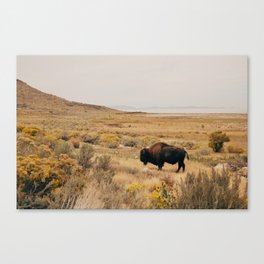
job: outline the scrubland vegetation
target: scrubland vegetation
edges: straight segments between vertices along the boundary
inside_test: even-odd
[[[246,131],[238,130],[236,126],[243,126],[247,120],[243,117],[238,116],[232,120],[235,129],[226,131],[226,119],[230,116],[218,117],[217,126],[219,130],[219,122],[223,124],[222,128],[232,138],[218,153],[209,147],[210,136],[215,116],[203,116],[202,124],[211,128],[205,132],[201,126],[193,132],[191,127],[202,119],[189,116],[175,117],[154,117],[144,114],[104,114],[96,117],[98,123],[90,127],[72,126],[73,120],[65,118],[63,126],[57,125],[51,121],[35,121],[35,126],[29,126],[29,119],[24,119],[25,123],[17,125],[17,208],[76,208],[178,208],[182,209],[209,208],[247,208],[247,177],[238,173],[241,169],[247,167]],[[166,164],[162,171],[158,171],[154,165],[149,164],[144,168],[138,157],[140,149],[160,140],[186,149],[190,155],[190,160],[186,162],[186,172],[175,174],[176,166]],[[108,121],[117,117],[119,126],[109,126]],[[186,119],[189,121],[186,126]],[[161,126],[156,124],[160,122]]]
[[[68,106],[66,100],[60,108],[58,99],[51,110],[48,106],[48,101],[43,99],[44,106],[37,106],[19,101],[17,113],[17,207],[21,209],[37,208],[63,209],[114,208],[184,209],[207,209],[211,208],[224,209],[247,208],[248,204],[247,191],[247,116],[236,114],[200,114],[196,115],[186,114],[167,116],[155,114],[135,113],[125,113],[92,107],[72,104]],[[184,148],[189,152],[190,160],[186,160],[186,171],[175,174],[178,165],[165,164],[162,171],[158,171],[156,166],[150,164],[143,166],[139,159],[139,149],[160,141]],[[214,143],[220,138],[223,142],[215,148]],[[221,144],[221,148],[216,150]]]

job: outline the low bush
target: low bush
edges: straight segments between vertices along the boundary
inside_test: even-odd
[[[52,135],[45,135],[47,136],[43,136],[40,140],[41,143],[47,145],[48,145],[49,148],[53,150],[54,150],[57,144],[58,144],[58,140],[56,136]]]
[[[79,156],[78,158],[79,164],[85,168],[87,168],[91,167],[91,160],[94,154],[94,150],[93,147],[88,144],[83,144],[80,150]]]
[[[43,158],[47,158],[51,156],[52,155],[52,151],[51,150],[47,145],[41,144],[38,148],[38,157]]]
[[[99,138],[98,134],[94,133],[90,133],[88,134],[82,135],[82,141],[86,143],[93,144],[97,144],[99,140]]]
[[[96,169],[99,170],[101,169],[105,171],[110,170],[111,166],[111,157],[107,155],[102,155],[104,156],[100,156],[96,158]]]
[[[52,190],[61,186],[65,179],[63,173],[56,167],[56,163],[50,161],[46,159],[41,159],[35,156],[30,156],[26,157],[18,157],[17,162],[17,204],[18,208],[40,208],[49,207],[46,203],[41,205],[39,200],[45,196],[49,196]],[[38,197],[38,203],[35,202]]]
[[[143,147],[148,147],[159,141],[159,139],[155,137],[151,136],[146,136],[142,138],[140,138],[139,143],[140,146]]]
[[[114,134],[103,134],[100,139],[100,140],[103,144],[109,148],[117,148],[119,145],[120,141],[120,137],[118,135]]]
[[[56,155],[56,156],[60,156],[62,154],[67,154],[69,157],[74,158],[75,156],[75,155],[72,145],[67,142],[61,142],[57,144],[54,151]]]
[[[123,137],[121,142],[124,146],[131,147],[136,147],[138,144],[138,140],[132,137],[124,136],[126,137]]]
[[[164,181],[162,181],[161,184],[157,184],[155,187],[155,189],[151,192],[150,196],[151,202],[151,207],[157,209],[167,208],[168,209],[173,208],[177,208],[176,200],[173,188],[170,186]]]
[[[56,192],[54,192],[55,202],[51,205],[55,208],[66,209],[73,209],[79,196],[82,195],[84,188],[85,187],[87,182],[87,178],[85,174],[73,174],[68,180],[61,189]]]
[[[76,131],[71,131],[68,135],[69,138],[79,138],[80,134],[80,132]]]
[[[151,201],[151,207],[159,209],[161,208],[190,209],[247,209],[247,196],[246,189],[243,195],[240,195],[240,186],[241,178],[237,176],[232,176],[224,169],[220,175],[213,170],[211,174],[204,172],[199,172],[198,174],[190,173],[174,188],[172,183],[162,180],[161,184],[157,184],[149,197]]]
[[[221,131],[218,131],[211,133],[209,137],[209,142],[208,146],[212,148],[214,152],[220,152],[221,148],[222,149],[225,142],[229,142],[230,140],[228,136],[224,133]]]
[[[240,147],[236,145],[229,145],[227,148],[228,152],[231,153],[235,153],[240,154],[244,152],[243,148]]]
[[[61,139],[65,141],[68,141],[70,137],[69,138],[69,133],[68,132],[64,130],[65,131],[60,132],[58,136],[58,139]]]
[[[84,174],[82,168],[78,165],[76,160],[72,159],[66,155],[60,155],[59,160],[52,160],[45,158],[40,158],[33,155],[26,157],[18,156],[17,161],[17,207],[22,209],[37,208],[35,209],[48,208],[59,208],[62,203],[54,203],[55,196],[60,193],[63,187],[71,177],[80,177]]]
[[[101,188],[103,192],[102,194],[105,196],[107,196],[110,194],[104,191],[105,188],[112,188],[112,187],[108,185],[115,185],[113,184],[113,180],[114,172],[112,170],[108,170],[106,171],[102,169],[96,169],[90,174],[92,174],[92,178],[97,181],[98,185],[99,183],[99,188]]]
[[[33,137],[37,135],[39,132],[40,134],[40,129],[38,128],[28,127],[23,128],[23,133],[27,134]]]
[[[66,154],[61,154],[59,157],[58,161],[57,168],[61,169],[65,174],[70,175],[78,174],[83,172],[83,168],[78,164],[77,160],[70,157]]]
[[[27,137],[22,136],[24,135],[19,135],[17,138],[17,155],[24,156],[32,155],[37,153],[38,151],[38,149],[36,145],[35,145],[33,140]]]
[[[244,167],[247,167],[248,165],[247,156],[245,155],[235,155],[237,156],[230,157],[227,162],[229,166],[232,171],[236,171]]]
[[[213,169],[212,172],[209,176],[206,172],[200,172],[196,175],[192,173],[188,173],[185,179],[180,181],[179,190],[179,194],[177,200],[176,207],[183,209],[247,209],[247,196],[246,191],[243,197],[239,196],[240,177],[230,176],[226,170],[222,170],[222,174],[218,174]]]

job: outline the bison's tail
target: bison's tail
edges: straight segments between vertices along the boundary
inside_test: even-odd
[[[184,150],[187,158],[189,161],[189,156],[186,150]]]

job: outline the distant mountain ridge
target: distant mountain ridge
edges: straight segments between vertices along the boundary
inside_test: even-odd
[[[32,87],[26,83],[22,81],[17,79],[17,110],[33,111],[42,112],[47,112],[53,114],[61,114],[65,113],[70,114],[77,114],[81,112],[93,112],[97,111],[104,112],[119,112],[121,111],[102,106],[89,104],[85,104],[77,102],[69,101],[60,97],[50,94],[45,93],[37,89]]]

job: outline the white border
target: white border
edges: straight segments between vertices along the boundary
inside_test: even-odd
[[[263,28],[264,22],[263,9],[263,1],[253,0],[212,0],[160,1],[156,0],[68,1],[12,1],[1,1],[0,15],[1,53],[0,67],[1,109],[1,186],[0,263],[7,263],[165,263],[258,263],[263,263],[264,235],[263,222],[263,191],[264,181],[262,166],[263,146],[263,116],[264,80],[263,76],[264,46]],[[15,176],[15,153],[16,97],[15,84],[16,68],[15,61],[18,54],[177,54],[248,55],[250,59],[249,133],[250,173],[250,207],[248,211],[88,211],[30,211],[16,211]]]

